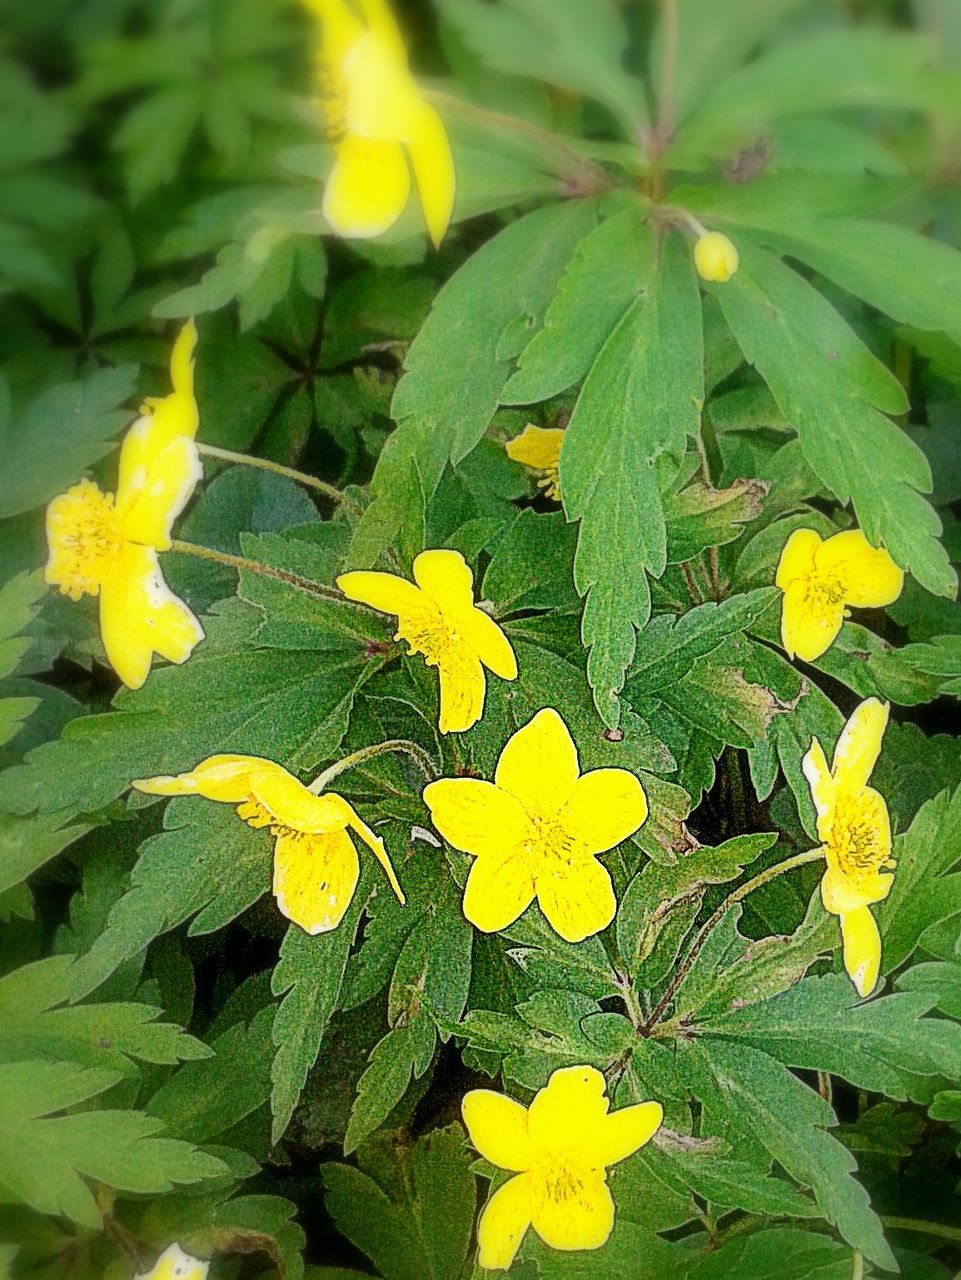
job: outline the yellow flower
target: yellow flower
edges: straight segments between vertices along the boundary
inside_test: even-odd
[[[506,1095],[487,1090],[471,1090],[462,1101],[462,1112],[473,1146],[490,1162],[517,1174],[502,1185],[489,1200],[478,1223],[479,1267],[502,1270],[510,1267],[529,1225],[549,1247],[567,1251],[597,1249],[607,1241],[614,1223],[614,1205],[607,1183],[606,1169],[630,1156],[650,1140],[662,1123],[663,1109],[657,1101],[644,1102],[610,1113],[603,1074],[588,1065],[557,1069],[527,1109]]]
[[[308,8],[321,20],[323,33],[317,56],[322,105],[337,157],[325,188],[322,213],[338,235],[350,238],[371,238],[381,235],[397,221],[408,202],[411,185],[408,158],[415,177],[427,229],[435,245],[439,245],[449,225],[453,207],[455,179],[453,160],[445,129],[436,111],[425,101],[408,69],[406,50],[396,23],[384,0],[357,0],[356,11],[344,0],[305,0]]]
[[[273,890],[280,912],[311,936],[335,929],[342,919],[354,894],[359,876],[359,862],[356,849],[347,831],[351,828],[374,853],[402,906],[406,902],[382,840],[364,823],[346,800],[334,793],[314,794],[282,766],[258,757],[225,754],[209,757],[188,773],[134,780],[131,785],[143,792],[156,795],[197,795],[236,806],[238,815],[254,829],[268,827],[276,839],[274,859]]]
[[[734,243],[725,234],[715,231],[701,234],[694,245],[694,263],[699,274],[705,281],[720,283],[726,282],[738,271],[739,255]]]
[[[121,448],[116,499],[86,478],[51,501],[45,519],[49,553],[44,579],[75,601],[87,594],[100,597],[100,628],[108,658],[125,684],[136,689],[146,681],[154,651],[173,663],[184,663],[205,633],[189,608],[169,590],[161,573],[157,552],[169,549],[172,523],[184,508],[203,472],[192,436],[197,426],[190,357],[197,334],[190,321],[176,341],[172,363],[174,393],[166,398],[145,403],[142,416],[127,433]]]
[[[535,473],[538,487],[542,489],[547,497],[556,500],[560,497],[558,475],[560,455],[565,432],[559,428],[541,428],[528,423],[521,435],[507,442],[504,448],[511,460],[523,464]]]
[[[159,1257],[150,1271],[134,1278],[136,1280],[206,1280],[209,1268],[209,1263],[194,1258],[184,1252],[178,1244],[173,1243]]]
[[[819,741],[815,738],[802,763],[817,812],[817,829],[828,865],[820,886],[824,908],[840,917],[845,969],[862,997],[869,995],[875,987],[880,969],[881,943],[877,926],[867,906],[884,899],[890,891],[894,876],[881,870],[894,868],[890,820],[883,796],[866,785],[878,757],[888,716],[888,706],[871,697],[860,704],[846,724],[837,743],[831,770]]]
[[[609,873],[595,856],[616,846],[640,828],[649,811],[642,785],[632,773],[620,768],[603,768],[580,774],[575,744],[561,716],[552,708],[542,710],[507,741],[496,767],[494,784],[477,778],[444,779],[428,784],[423,793],[437,831],[453,846],[476,857],[468,878],[463,905],[465,917],[484,933],[501,930],[518,918],[536,897],[547,920],[562,938],[576,943],[608,926],[615,914],[616,902]]]
[[[885,549],[872,547],[860,530],[854,529],[836,534],[823,541],[814,530],[802,528],[792,534],[782,551],[776,575],[776,585],[784,592],[781,631],[783,645],[789,656],[812,662],[826,651],[839,633],[848,605],[865,608],[880,607],[893,603],[901,593],[905,576]]]
[[[395,639],[407,642],[410,654],[422,653],[428,666],[438,666],[440,681],[440,731],[444,733],[466,731],[482,716],[485,694],[484,666],[508,681],[517,678],[517,664],[510,642],[496,622],[473,604],[473,575],[458,551],[440,549],[424,551],[414,559],[413,574],[416,585],[390,573],[363,571],[349,572],[337,578],[337,585],[346,596],[398,617]]]

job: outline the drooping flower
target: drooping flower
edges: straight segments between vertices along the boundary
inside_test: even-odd
[[[542,428],[529,423],[520,435],[506,443],[505,448],[508,457],[530,469],[534,473],[538,487],[551,499],[559,500],[559,460],[565,432],[560,428]]]
[[[209,1262],[199,1260],[185,1253],[178,1243],[173,1243],[158,1258],[150,1271],[134,1278],[136,1280],[206,1280],[209,1268]]]
[[[823,541],[814,530],[803,528],[795,531],[784,546],[777,569],[776,584],[784,593],[781,626],[782,642],[787,653],[804,661],[813,661],[828,649],[840,631],[848,606],[867,608],[887,606],[897,599],[903,587],[904,575],[885,549],[872,547],[860,530],[852,529],[834,535]]]
[[[347,238],[371,238],[381,235],[397,221],[409,200],[411,184],[408,159],[414,174],[427,229],[435,245],[439,245],[449,225],[453,207],[455,180],[453,158],[445,129],[437,112],[426,102],[409,70],[403,39],[385,0],[358,0],[354,8],[344,0],[305,0],[308,8],[322,23],[322,34],[317,54],[320,102],[337,157],[327,181],[323,202],[323,215],[338,234]]]
[[[215,755],[205,760],[189,773],[136,780],[131,785],[143,792],[156,795],[198,795],[235,806],[240,817],[253,828],[269,828],[275,838],[273,890],[280,912],[311,936],[337,928],[354,895],[359,876],[358,853],[347,831],[352,829],[373,852],[402,906],[406,902],[382,840],[365,824],[347,801],[333,792],[314,794],[282,766],[264,758],[239,755]]]
[[[736,247],[730,239],[721,232],[709,231],[699,236],[694,245],[694,262],[699,275],[708,282],[725,283],[737,272],[739,264],[739,255]]]
[[[141,418],[128,431],[121,448],[116,496],[102,492],[92,480],[84,479],[51,501],[47,511],[46,529],[49,551],[44,580],[76,602],[85,594],[100,596],[100,624],[106,654],[123,682],[134,689],[145,682],[154,652],[175,663],[184,663],[205,633],[193,613],[165,584],[157,554],[170,548],[172,523],[183,510],[203,472],[193,437],[197,427],[196,403],[193,399],[191,353],[197,336],[192,321],[184,327],[175,344],[172,362],[174,392],[166,398],[146,401]]]
[[[590,1065],[557,1069],[527,1108],[506,1095],[482,1089],[469,1092],[462,1101],[462,1113],[472,1143],[486,1160],[515,1174],[490,1197],[478,1226],[479,1267],[504,1270],[510,1266],[529,1226],[551,1248],[568,1251],[597,1249],[607,1241],[613,1227],[615,1209],[607,1182],[606,1169],[630,1156],[651,1139],[663,1121],[662,1105],[652,1100],[610,1112],[603,1075]]]
[[[877,925],[868,906],[886,898],[893,883],[892,837],[888,810],[883,797],[867,783],[879,754],[889,711],[888,705],[870,697],[855,710],[840,735],[830,770],[821,743],[815,738],[802,763],[817,812],[817,830],[828,866],[820,884],[824,908],[840,918],[845,969],[862,998],[875,988],[880,968],[881,942]]]
[[[465,917],[484,933],[501,930],[518,918],[536,897],[549,924],[567,941],[578,942],[606,927],[615,916],[616,902],[609,873],[595,855],[610,850],[634,833],[647,818],[648,803],[638,778],[623,768],[603,768],[580,774],[575,743],[558,711],[547,707],[510,738],[499,757],[494,784],[477,778],[444,779],[428,784],[423,794],[436,828],[451,845],[476,857],[466,885],[463,907]]]
[[[511,644],[497,623],[474,604],[472,573],[459,552],[439,548],[420,553],[413,562],[414,584],[391,573],[365,571],[348,572],[337,578],[337,586],[348,597],[399,618],[395,639],[407,642],[410,654],[422,653],[428,666],[438,666],[440,681],[440,732],[459,732],[469,729],[482,715],[486,689],[484,666],[507,681],[517,678],[517,663]]]

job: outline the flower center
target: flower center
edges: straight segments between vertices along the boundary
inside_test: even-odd
[[[542,865],[539,871],[541,876],[552,876],[556,879],[567,873],[574,864],[577,851],[574,841],[554,817],[531,816],[531,836],[524,844],[525,852]]]
[[[50,553],[45,572],[47,582],[58,586],[61,592],[77,602],[84,594],[97,595],[101,586],[115,569],[123,544],[121,526],[112,495],[103,493],[91,480],[84,479],[53,500],[48,508],[47,531]]]
[[[872,878],[883,868],[893,868],[896,864],[889,856],[890,850],[882,839],[882,827],[878,806],[882,802],[868,793],[863,792],[839,797],[835,809],[828,842],[828,848],[838,868],[847,879],[856,885]]]
[[[559,480],[559,466],[539,468],[535,470],[536,481],[538,488],[542,490],[547,498],[555,501],[560,499]]]
[[[835,605],[843,602],[845,598],[845,585],[836,574],[828,572],[815,572],[806,579],[807,587],[806,598],[808,602],[816,605]]]

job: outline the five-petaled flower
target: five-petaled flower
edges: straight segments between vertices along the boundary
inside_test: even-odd
[[[366,571],[349,572],[337,578],[337,585],[347,597],[399,617],[395,639],[406,641],[410,654],[422,653],[428,666],[438,666],[440,682],[440,708],[439,725],[441,733],[466,731],[482,716],[486,689],[484,666],[508,681],[517,677],[517,663],[511,644],[497,623],[474,604],[472,572],[458,551],[440,549],[421,552],[413,562],[415,584],[390,573]]]
[[[205,633],[189,608],[168,589],[159,567],[158,552],[169,549],[172,523],[184,508],[203,472],[193,438],[199,422],[193,392],[192,354],[197,333],[191,320],[176,339],[171,365],[174,392],[166,398],[146,400],[141,415],[128,432],[121,448],[116,499],[85,478],[52,501],[47,509],[46,528],[49,550],[44,579],[75,601],[85,594],[100,596],[100,626],[107,657],[125,684],[136,689],[146,681],[154,651],[173,663],[184,663]]]
[[[199,1260],[185,1253],[178,1243],[169,1246],[158,1258],[149,1272],[137,1276],[134,1280],[206,1280],[209,1268],[209,1262]]]
[[[508,740],[497,763],[494,783],[474,778],[444,779],[428,784],[423,793],[436,828],[451,845],[474,856],[463,903],[464,914],[480,931],[500,931],[519,917],[536,897],[550,925],[567,941],[577,942],[605,928],[615,916],[616,902],[609,873],[595,855],[610,850],[634,833],[646,819],[648,806],[640,781],[623,768],[602,768],[580,775],[576,747],[558,711],[547,707]]]
[[[852,529],[834,535],[823,541],[814,530],[802,528],[795,531],[784,546],[777,570],[776,585],[784,592],[781,631],[783,645],[789,656],[812,662],[827,650],[839,633],[848,605],[865,608],[880,607],[893,603],[901,593],[905,576],[885,549],[872,547],[860,530]]]
[[[335,793],[314,794],[283,767],[267,759],[238,755],[215,755],[200,763],[193,771],[175,776],[160,776],[131,782],[136,789],[154,795],[197,795],[236,806],[238,815],[253,828],[269,828],[275,839],[273,890],[280,912],[310,935],[333,931],[342,919],[354,894],[359,876],[359,859],[347,829],[353,830],[374,853],[401,905],[405,900],[382,840],[365,824],[347,801]]]
[[[889,816],[883,796],[866,784],[877,760],[888,716],[888,706],[871,697],[857,707],[841,733],[830,770],[821,743],[815,738],[802,763],[817,812],[817,830],[828,865],[820,886],[824,908],[840,917],[845,969],[862,997],[869,995],[875,987],[880,969],[881,940],[868,905],[885,899],[893,883],[892,839]]]
[[[508,457],[530,469],[534,473],[538,487],[543,490],[546,497],[556,500],[560,499],[559,480],[559,464],[564,432],[562,428],[542,428],[529,423],[520,435],[506,443],[505,448]]]
[[[349,238],[371,238],[383,234],[398,220],[408,201],[411,187],[408,159],[413,170],[427,229],[435,245],[439,245],[449,224],[453,208],[455,176],[450,144],[439,115],[424,99],[409,71],[403,39],[385,0],[357,0],[357,12],[344,0],[305,0],[308,7],[322,22],[322,37],[317,54],[320,102],[337,155],[326,185],[322,207],[325,218],[339,235]]]
[[[607,1241],[614,1223],[614,1205],[607,1182],[606,1169],[633,1154],[653,1137],[663,1119],[662,1105],[652,1100],[610,1112],[603,1075],[590,1065],[557,1069],[527,1108],[505,1095],[484,1089],[469,1092],[462,1101],[462,1113],[473,1145],[489,1162],[517,1174],[498,1188],[486,1205],[478,1225],[479,1265],[483,1268],[509,1268],[530,1225],[547,1245],[563,1251],[597,1249]]]
[[[709,231],[699,236],[694,247],[694,262],[699,275],[708,282],[725,283],[737,272],[739,264],[739,256],[736,246],[725,234],[715,231]]]

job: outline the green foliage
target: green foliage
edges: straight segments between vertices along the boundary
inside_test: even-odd
[[[961,687],[959,392],[961,30],[946,5],[688,0],[459,0],[398,6],[413,76],[448,131],[457,175],[452,221],[438,250],[425,238],[418,193],[381,237],[337,238],[322,213],[341,113],[354,125],[367,104],[316,101],[336,85],[337,57],[323,59],[313,4],[38,0],[10,11],[0,66],[0,1239],[0,1278],[133,1280],[173,1241],[210,1264],[210,1280],[474,1280],[478,1215],[505,1175],[472,1149],[460,1107],[467,1090],[488,1087],[527,1105],[559,1067],[599,1068],[613,1110],[656,1098],[666,1118],[652,1141],[608,1170],[615,1225],[601,1248],[556,1250],[528,1231],[509,1274],[523,1280],[840,1280],[863,1275],[945,1280],[961,1266],[955,1211],[961,1084],[961,749],[954,712]],[[581,771],[626,769],[641,782],[650,814],[635,834],[599,854],[617,903],[607,929],[566,943],[537,902],[498,932],[482,933],[464,915],[472,855],[441,840],[421,793],[434,776],[490,783],[507,739],[548,706],[569,726]],[[119,443],[150,397],[168,395],[170,343],[184,318],[198,317],[195,381],[203,475],[159,559],[166,584],[197,615],[205,637],[181,666],[157,659],[142,689],[119,689],[98,632],[99,600],[72,601],[44,584],[46,504],[85,476],[116,493]],[[815,736],[830,756],[854,707],[870,696],[892,704],[872,782],[892,816],[893,886],[870,910],[882,937],[878,989],[862,1000],[844,970],[841,921],[823,907],[817,819],[802,761]],[[317,893],[331,846],[239,801],[143,795],[131,780],[186,771],[220,753],[269,758],[307,785],[320,773],[384,843],[406,901],[354,830],[360,877],[339,927],[310,935],[282,913],[272,889],[278,840]],[[483,715],[464,733],[439,733],[440,670],[416,629],[342,597],[335,582],[348,569],[409,574],[425,548],[457,549],[471,570],[476,601],[514,648],[517,679],[485,673]],[[887,550],[906,575],[901,596],[885,608],[851,608],[828,650],[808,662],[787,657],[777,567],[791,534],[854,529]],[[504,448],[528,426],[564,431],[555,480],[512,460]],[[702,279],[692,250],[703,229],[730,237],[740,265],[726,282]],[[375,117],[398,114],[385,68]]]

